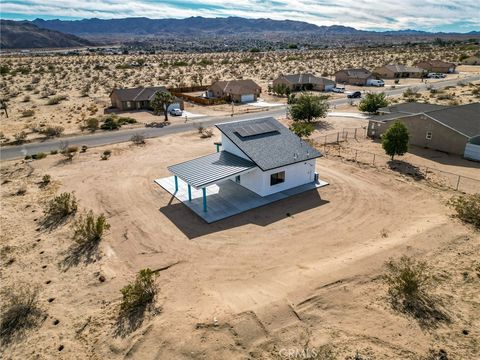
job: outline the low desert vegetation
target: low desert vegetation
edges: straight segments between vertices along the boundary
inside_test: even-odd
[[[100,214],[97,218],[90,209],[86,214],[81,215],[76,221],[74,225],[74,233],[73,237],[75,241],[79,244],[83,244],[85,245],[94,243],[98,243],[102,238],[105,232],[110,229],[110,225],[107,220],[104,214]]]
[[[64,192],[56,196],[48,202],[44,210],[44,214],[43,225],[47,227],[52,227],[57,225],[65,221],[69,217],[75,214],[78,208],[77,199],[73,193]]]
[[[131,142],[135,145],[144,145],[145,143],[145,136],[141,134],[135,134],[130,138]]]
[[[392,259],[386,262],[386,271],[382,278],[387,287],[388,296],[393,309],[412,316],[418,320],[422,326],[433,326],[437,321],[448,320],[448,316],[441,310],[441,301],[433,295],[433,290],[436,284],[430,268],[426,262],[417,260],[411,257],[403,256],[399,260]]]
[[[121,312],[125,312],[127,313],[146,306],[154,301],[157,291],[155,281],[157,274],[149,268],[140,270],[136,277],[135,281],[121,289],[122,297],[122,301],[120,307]]]
[[[455,216],[465,223],[473,225],[475,228],[480,230],[480,193],[479,193],[468,195],[468,194],[455,197],[449,200],[448,205],[455,210]]]
[[[38,295],[38,289],[34,287],[23,285],[18,285],[14,288],[7,288],[3,290],[1,295],[2,303],[1,309],[0,332],[1,343],[5,345],[22,336],[29,329],[36,327],[42,321],[43,313],[39,306]]]

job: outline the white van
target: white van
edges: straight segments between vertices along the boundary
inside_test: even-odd
[[[367,83],[367,85],[381,87],[385,86],[385,84],[383,80],[379,79],[369,79]]]

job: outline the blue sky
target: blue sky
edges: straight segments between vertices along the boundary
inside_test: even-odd
[[[39,18],[48,19],[78,19],[95,17],[100,18],[146,17],[153,18],[183,18],[193,16],[215,17],[238,16],[244,17],[299,20],[321,25],[344,25],[366,30],[390,30],[413,29],[431,31],[460,32],[480,31],[480,1],[476,0],[333,0],[206,0],[202,1],[188,0],[135,0],[131,1],[117,0],[1,0],[0,7],[1,18],[18,20]]]

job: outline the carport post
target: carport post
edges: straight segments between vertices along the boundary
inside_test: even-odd
[[[178,178],[175,174],[174,178],[175,184],[175,192],[178,192]]]
[[[188,184],[188,198],[191,203],[192,198],[191,191],[191,186],[192,185]]]
[[[204,188],[206,187],[202,188],[203,198],[203,211],[206,212],[207,212],[207,203],[206,192],[206,188]]]

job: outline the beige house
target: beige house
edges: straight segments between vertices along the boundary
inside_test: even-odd
[[[379,76],[383,78],[389,79],[408,78],[419,78],[423,77],[426,73],[424,69],[417,67],[411,66],[407,66],[400,64],[389,64],[381,67],[375,68],[373,72]]]
[[[339,70],[335,74],[335,81],[340,84],[359,85],[364,86],[362,85],[367,85],[368,80],[376,78],[372,74],[369,70],[362,68],[354,68],[350,69]]]
[[[256,101],[261,92],[261,87],[252,80],[250,78],[245,80],[240,80],[218,81],[213,84],[208,88],[207,92],[208,98],[219,98],[240,103],[251,102]]]
[[[152,87],[123,88],[113,89],[110,94],[111,106],[122,111],[146,109],[151,110],[150,102],[155,96],[156,92],[167,92],[168,90],[162,86]],[[169,105],[169,110],[172,108],[178,108],[183,109],[184,104],[181,99],[176,98],[174,104]]]
[[[453,63],[449,62],[445,62],[441,60],[430,60],[426,61],[416,62],[415,66],[420,68],[423,69],[428,72],[439,73],[454,73],[455,71],[456,65]]]
[[[289,75],[281,75],[272,82],[274,88],[280,85],[285,85],[292,91],[312,90],[319,91],[329,91],[335,87],[335,81],[326,78],[320,77],[315,76],[311,74],[293,74]]]
[[[464,155],[467,145],[471,140],[480,136],[480,103],[475,103],[464,105],[448,107],[439,105],[414,103],[406,103],[387,108],[381,109],[382,115],[371,118],[368,126],[367,135],[373,138],[379,138],[390,126],[396,120],[400,121],[406,125],[408,129],[410,137],[410,144],[440,151],[452,154]]]

